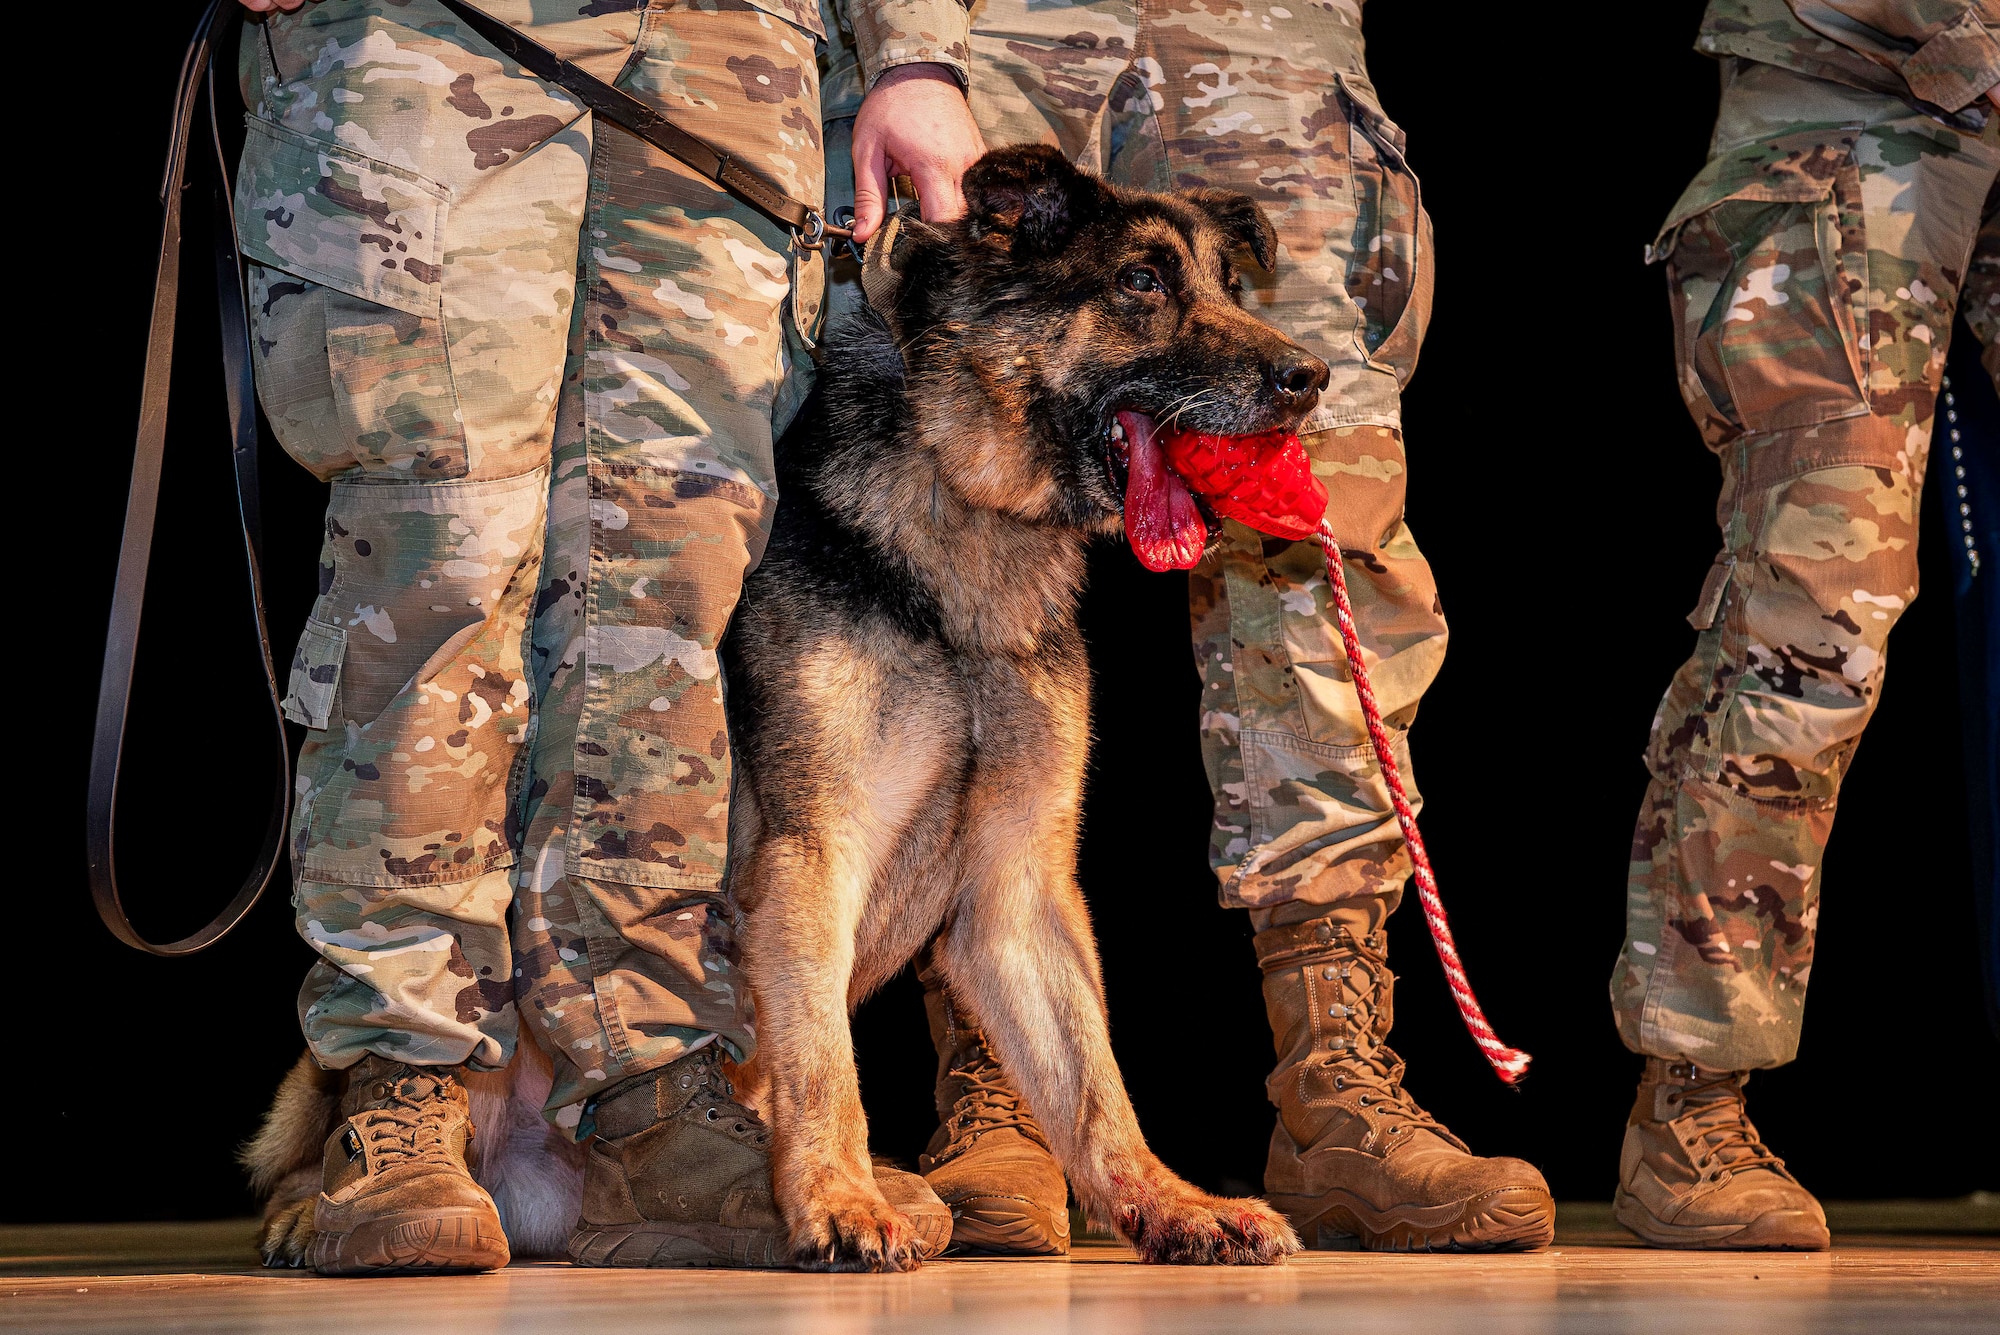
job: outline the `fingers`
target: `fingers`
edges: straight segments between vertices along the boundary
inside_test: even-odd
[[[964,215],[967,206],[958,176],[935,162],[925,162],[912,169],[910,174],[921,204],[921,216],[925,222],[951,222]]]
[[[852,145],[855,188],[855,219],[853,231],[856,241],[864,243],[876,233],[884,217],[885,201],[890,184],[889,167],[879,141],[873,137],[857,134]]]
[[[853,131],[853,155],[856,172],[856,238],[865,241],[880,226],[893,174],[903,171],[912,177],[925,221],[945,222],[961,217],[967,206],[959,183],[964,171],[985,152],[985,146],[955,76],[940,66],[921,63],[894,67],[884,74],[862,103]]]
[[[986,151],[982,136],[967,117],[964,128],[965,133],[958,142],[951,144],[949,154],[928,157],[914,166],[910,173],[921,203],[923,220],[931,222],[951,222],[963,216],[968,206],[961,185],[964,170]]]

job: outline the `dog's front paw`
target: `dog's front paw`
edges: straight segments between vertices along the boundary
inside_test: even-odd
[[[1301,1249],[1293,1228],[1263,1201],[1251,1198],[1226,1198],[1209,1195],[1183,1183],[1151,1184],[1122,1201],[1114,1212],[1114,1222],[1146,1262],[1174,1264],[1272,1264]]]
[[[276,1268],[296,1268],[309,1266],[312,1242],[315,1235],[316,1194],[289,1201],[271,1203],[262,1222],[259,1237],[259,1253],[263,1265]]]
[[[923,1252],[919,1235],[908,1218],[892,1206],[872,1184],[864,1186],[836,1185],[817,1190],[804,1202],[790,1228],[793,1261],[801,1270],[893,1272],[914,1270],[922,1264]]]

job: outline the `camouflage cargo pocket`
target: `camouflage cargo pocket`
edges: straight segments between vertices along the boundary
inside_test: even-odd
[[[260,399],[286,451],[323,480],[354,467],[418,478],[455,478],[468,471],[464,431],[442,321],[443,230],[449,208],[447,188],[419,175],[251,117],[236,190],[236,229],[252,265],[250,292]]]
[[[1743,433],[1797,428],[1867,412],[1867,254],[1859,172],[1853,155],[1859,128],[1833,125],[1723,150],[1710,160],[1676,205],[1647,256],[1667,263],[1677,331],[1677,360],[1682,393],[1712,447]]]
[[[1403,155],[1404,134],[1352,81],[1340,80],[1349,116],[1349,166],[1356,211],[1346,286],[1362,316],[1357,331],[1363,355],[1373,366],[1396,375],[1399,387],[1409,382],[1429,320],[1434,280],[1430,220],[1422,208],[1420,186]]]
[[[329,725],[345,652],[345,631],[310,619],[294,652],[282,708],[287,718],[309,729],[322,730]]]
[[[346,885],[433,884],[474,877],[513,864],[508,797],[531,715],[523,651],[543,540],[547,469],[509,479],[439,483],[335,482],[328,514],[320,596],[298,655],[308,685],[325,699],[300,697],[300,713],[326,709],[322,730],[309,736],[299,762],[301,830],[298,872],[303,879]]]
[[[1335,745],[1313,742],[1285,733],[1244,729],[1240,736],[1252,855],[1242,866],[1244,876],[1272,877],[1324,853],[1315,863],[1330,862],[1349,847],[1384,841],[1395,844],[1401,841],[1388,790],[1370,743]],[[1421,801],[1411,774],[1407,729],[1391,728],[1392,747],[1412,802]]]
[[[1724,699],[1706,772],[1748,798],[1831,803],[1850,758],[1879,699],[1890,632],[1917,592],[1918,491],[1907,460],[1886,458],[1812,469],[1769,488],[1749,512],[1753,525],[1733,582],[1740,590],[1725,614],[1725,649],[1743,670],[1718,691]]]

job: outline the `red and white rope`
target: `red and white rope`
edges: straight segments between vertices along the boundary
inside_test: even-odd
[[[1454,1000],[1470,1034],[1502,1081],[1512,1086],[1524,1076],[1531,1059],[1529,1054],[1502,1044],[1481,1009],[1456,950],[1438,888],[1366,670],[1342,565],[1342,553],[1328,522],[1322,521],[1316,532],[1324,552],[1339,627],[1356,693],[1361,703],[1372,746],[1380,765],[1411,860],[1421,906]]]

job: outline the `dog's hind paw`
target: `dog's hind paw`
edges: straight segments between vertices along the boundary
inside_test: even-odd
[[[314,1220],[316,1197],[308,1196],[301,1199],[273,1205],[268,1209],[260,1229],[258,1251],[263,1265],[275,1268],[296,1268],[309,1266],[312,1242],[316,1232]]]
[[[1172,1264],[1264,1265],[1276,1263],[1300,1249],[1301,1243],[1291,1226],[1264,1201],[1248,1198],[1221,1198],[1182,1185],[1178,1190],[1149,1191],[1118,1206],[1114,1221],[1146,1262]]]
[[[883,1198],[879,1191],[845,1187],[823,1190],[808,1200],[790,1229],[794,1264],[800,1269],[817,1271],[902,1272],[916,1269],[923,1263],[923,1242],[911,1221]]]

